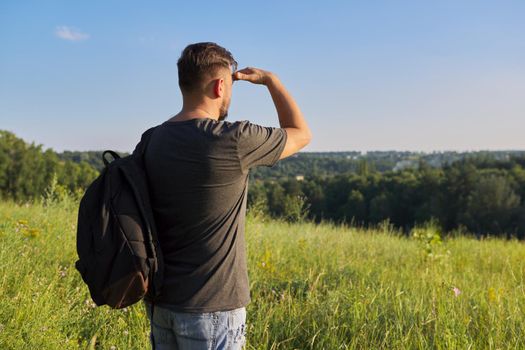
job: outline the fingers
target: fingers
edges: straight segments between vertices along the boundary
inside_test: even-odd
[[[238,71],[233,74],[233,80],[245,80],[246,78],[245,74],[241,73]]]
[[[252,70],[248,68],[244,68],[235,72],[233,75],[234,80],[246,80],[248,74],[252,73]]]
[[[233,74],[233,79],[236,80],[243,80],[251,82],[257,84],[262,84],[266,73],[265,71],[255,68],[251,67],[247,67],[237,71]]]
[[[238,71],[239,72],[248,74],[256,72],[255,71],[255,69],[251,67],[247,67],[245,68],[244,68]]]

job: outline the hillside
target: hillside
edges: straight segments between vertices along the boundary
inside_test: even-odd
[[[432,227],[422,228],[410,237],[402,237],[388,225],[372,230],[305,222],[293,224],[252,215],[248,217],[246,231],[252,299],[248,307],[248,349],[399,349],[416,348],[427,349],[442,348],[453,349],[525,348],[525,293],[525,245],[515,240],[486,239],[480,240],[464,237],[442,239]],[[142,349],[147,347],[148,337],[147,321],[141,303],[120,311],[94,306],[74,266],[75,259],[76,202],[66,197],[63,201],[17,205],[10,202],[0,202],[0,335],[0,349],[85,349],[89,344],[98,349]]]

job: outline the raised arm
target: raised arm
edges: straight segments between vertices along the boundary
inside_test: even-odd
[[[234,73],[233,80],[243,80],[267,86],[270,93],[278,115],[280,127],[286,130],[287,136],[285,147],[279,159],[285,158],[296,153],[310,142],[312,138],[312,134],[298,106],[293,98],[288,92],[277,76],[270,72],[255,68],[247,67]]]

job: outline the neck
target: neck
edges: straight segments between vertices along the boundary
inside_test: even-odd
[[[183,106],[181,110],[177,116],[181,118],[186,118],[205,117],[213,119],[218,120],[220,112],[219,109],[205,101],[189,101],[185,99],[183,101]]]

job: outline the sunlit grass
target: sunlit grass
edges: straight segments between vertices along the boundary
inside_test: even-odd
[[[402,237],[387,226],[376,230],[339,227],[329,224],[297,223],[293,224],[249,216],[246,229],[252,301],[248,307],[248,349],[471,349],[525,348],[524,284],[525,246],[522,242],[497,239],[476,240],[464,237],[440,240]],[[76,255],[75,244],[77,205],[75,201],[68,200],[45,206],[41,204],[18,205],[8,202],[0,203],[0,349],[147,349],[149,326],[141,303],[123,310],[113,310],[106,307],[94,307],[87,290],[74,266]]]

